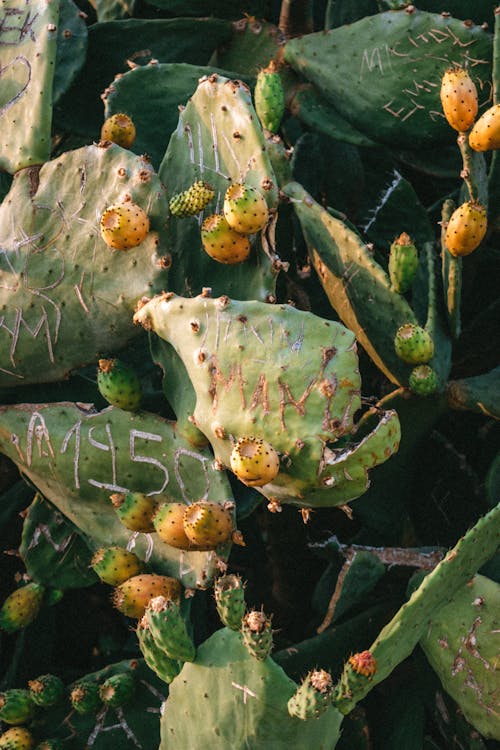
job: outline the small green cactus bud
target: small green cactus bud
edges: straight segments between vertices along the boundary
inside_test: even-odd
[[[145,211],[139,206],[129,201],[111,206],[106,209],[102,215],[100,222],[101,236],[108,247],[119,250],[125,250],[136,247],[142,243],[148,234],[150,226],[149,218]]]
[[[179,604],[162,596],[158,596],[151,600],[145,610],[146,621],[158,647],[171,658],[182,662],[194,660],[196,651],[193,641],[188,632]]]
[[[45,590],[43,586],[33,582],[31,582],[19,588],[9,595],[3,604],[0,610],[0,628],[9,633],[14,632],[27,626],[36,618],[40,610]]]
[[[121,493],[115,493],[110,496],[113,506],[121,522],[129,529],[136,532],[149,533],[155,530],[152,518],[157,508],[157,501],[151,496],[137,492],[130,492],[125,494]]]
[[[187,536],[184,529],[184,513],[186,509],[186,504],[177,502],[178,503],[162,503],[153,517],[153,523],[156,531],[161,539],[172,547],[184,550],[193,549],[194,545]]]
[[[35,710],[35,706],[32,700],[29,690],[23,689],[8,689],[0,694],[0,720],[8,724],[19,725],[27,721],[33,717]]]
[[[139,621],[136,631],[140,648],[146,663],[153,672],[161,679],[168,684],[179,674],[183,663],[171,658],[158,646],[149,628],[146,616],[143,616]]]
[[[80,714],[95,714],[101,705],[101,701],[99,691],[99,684],[90,680],[82,679],[75,683],[72,688],[70,694],[70,702],[75,711]]]
[[[272,60],[267,67],[258,73],[254,94],[255,109],[263,128],[275,134],[279,128],[285,108],[285,99],[283,87],[276,63]]]
[[[135,689],[135,682],[133,676],[127,673],[121,673],[112,676],[105,680],[99,688],[99,692],[100,698],[105,705],[115,708],[123,705],[132,699]]]
[[[97,374],[97,383],[99,391],[104,398],[112,405],[126,411],[135,411],[139,408],[142,395],[141,384],[138,376],[134,369],[125,363],[117,359],[100,359]]]
[[[131,118],[126,113],[116,113],[105,120],[101,129],[101,140],[113,142],[122,147],[128,149],[132,146],[136,136],[136,128]]]
[[[171,214],[180,218],[195,215],[202,211],[214,197],[215,193],[213,187],[204,181],[198,180],[186,190],[173,196],[170,200],[169,205]]]
[[[478,96],[476,87],[465,68],[457,66],[446,70],[442,78],[440,95],[443,111],[450,126],[461,133],[468,130],[474,122],[478,111]]]
[[[266,616],[263,611],[253,610],[245,615],[242,621],[241,630],[242,640],[249,653],[258,660],[264,660],[270,655],[273,645],[271,619]]]
[[[225,626],[233,630],[240,630],[245,612],[246,608],[244,594],[244,584],[239,576],[233,574],[229,574],[225,576],[217,578],[214,584],[214,593],[216,602],[217,610],[221,620]]]
[[[434,343],[429,333],[423,328],[410,322],[401,326],[398,330],[395,337],[394,343],[396,354],[405,362],[412,364],[425,364],[434,356]]]
[[[414,393],[420,396],[428,396],[437,392],[439,388],[439,378],[436,372],[428,365],[417,365],[411,372],[409,378],[409,387]]]
[[[228,541],[232,538],[234,527],[234,507],[232,503],[222,505],[217,503],[200,501],[187,506],[184,512],[184,529],[187,537],[199,549],[212,550],[220,544]]]
[[[414,280],[418,266],[418,255],[417,250],[410,238],[408,234],[403,232],[392,244],[390,250],[388,269],[391,282],[392,289],[399,294],[404,294],[411,286]]]
[[[238,264],[244,262],[250,254],[251,248],[250,242],[247,236],[236,231],[230,227],[224,216],[218,214],[214,214],[207,217],[203,222],[201,232],[202,245],[206,253],[213,259],[223,264],[232,265]]]
[[[163,596],[167,599],[171,599],[177,602],[180,600],[181,584],[176,578],[155,574],[141,574],[129,579],[115,588],[113,598],[114,606],[126,616],[139,619],[144,615],[146,607],[150,600],[158,596]]]
[[[318,717],[326,710],[331,703],[333,688],[333,682],[331,674],[324,670],[314,670],[309,672],[295,693],[288,701],[288,710],[291,716],[304,720]]]
[[[38,706],[45,708],[53,706],[60,702],[64,695],[65,689],[63,681],[55,675],[51,674],[44,674],[28,682],[28,687],[32,701]]]
[[[257,232],[265,227],[268,221],[269,213],[266,201],[263,195],[255,188],[249,185],[240,183],[236,183],[229,186],[225,195],[223,210],[224,216],[227,222],[232,229],[242,234],[252,234]]]
[[[143,563],[133,552],[121,547],[100,548],[93,556],[91,562],[91,566],[103,582],[113,586],[119,585],[128,579],[140,573],[143,568]]]
[[[61,740],[54,738],[49,738],[42,741],[36,745],[35,750],[63,750],[64,746]]]
[[[29,730],[23,727],[12,727],[0,736],[0,750],[33,750],[35,743],[34,737]]]
[[[231,469],[241,482],[248,486],[263,486],[273,480],[279,472],[279,456],[272,446],[267,442],[259,438],[249,437],[240,437],[233,448],[230,457],[230,465]]]
[[[469,145],[473,150],[481,152],[492,150],[500,149],[500,104],[495,104],[483,113],[474,125],[469,135]]]
[[[472,201],[464,203],[455,210],[451,216],[448,222],[445,233],[445,244],[450,253],[456,257],[466,256],[473,252],[480,244],[486,234],[487,228],[487,219],[486,208],[478,202]]]

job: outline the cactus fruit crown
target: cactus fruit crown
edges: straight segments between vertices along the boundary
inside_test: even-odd
[[[230,457],[230,465],[231,469],[241,482],[249,486],[262,486],[273,480],[279,472],[279,455],[269,443],[261,439],[250,436],[239,438],[232,450]]]
[[[321,669],[312,671],[309,676],[310,682],[313,688],[317,691],[321,693],[325,693],[330,692],[333,686],[333,682],[331,674],[325,670]]]
[[[349,658],[348,662],[353,671],[370,679],[377,671],[377,663],[370,651],[366,650],[365,651],[351,655]]]

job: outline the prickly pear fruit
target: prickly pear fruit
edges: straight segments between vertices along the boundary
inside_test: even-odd
[[[396,354],[404,361],[410,364],[415,364],[426,363],[433,357],[434,351],[434,346],[433,341],[429,333],[423,328],[417,325],[410,323],[406,323],[397,330],[394,342]]]
[[[427,396],[436,393],[439,388],[439,378],[436,372],[428,365],[423,364],[421,365],[417,365],[411,372],[409,378],[409,388],[416,394],[422,396]]]
[[[122,147],[128,149],[132,146],[136,136],[136,128],[131,118],[126,113],[116,113],[105,120],[101,129],[101,140],[113,142]]]
[[[187,506],[183,503],[177,502],[175,503],[163,503],[158,509],[153,517],[153,521],[154,527],[160,538],[169,545],[176,548],[185,550],[190,549],[194,546],[187,536],[184,529],[184,513]]]
[[[63,745],[62,741],[56,738],[50,738],[42,741],[36,745],[35,750],[63,750]]]
[[[36,617],[40,610],[45,589],[41,585],[31,582],[19,588],[10,594],[4,602],[0,610],[0,628],[10,633],[23,628],[30,624]]]
[[[183,664],[177,660],[170,658],[156,643],[147,623],[146,616],[143,616],[139,622],[136,631],[140,648],[146,663],[157,676],[168,684],[178,675]]]
[[[82,679],[75,683],[72,688],[70,694],[70,701],[72,706],[77,713],[82,714],[96,713],[101,705],[101,701],[99,691],[99,685],[94,681]]]
[[[215,503],[200,501],[186,507],[184,514],[184,530],[190,541],[199,548],[208,550],[215,549],[218,545],[231,539],[234,528],[232,504],[225,506]]]
[[[367,650],[354,654],[349,657],[348,662],[349,666],[354,672],[370,679],[377,671],[377,663],[370,651]]]
[[[407,233],[403,232],[392,244],[390,250],[388,269],[391,282],[392,289],[399,294],[404,294],[411,287],[417,271],[418,265],[418,254],[415,246]]]
[[[447,69],[442,78],[440,95],[443,111],[450,126],[461,133],[468,130],[474,122],[478,111],[478,98],[476,86],[465,69],[461,67],[455,67]]]
[[[121,204],[116,204],[109,207],[103,213],[100,221],[101,235],[104,241],[109,247],[119,250],[126,250],[140,245],[146,237],[149,231],[150,225],[149,218],[145,211],[139,206],[129,201]]]
[[[223,209],[224,217],[231,228],[242,234],[252,234],[262,229],[267,223],[269,216],[267,204],[263,195],[255,188],[249,185],[240,183],[236,183],[229,186],[225,194]]]
[[[126,411],[136,411],[139,407],[142,395],[141,384],[137,374],[134,369],[125,363],[117,359],[100,359],[97,374],[97,383],[99,391],[104,398],[112,405]]]
[[[474,125],[469,135],[469,145],[473,150],[481,152],[500,148],[500,104],[496,104],[484,112]]]
[[[171,599],[177,602],[180,598],[181,584],[176,578],[154,574],[141,574],[129,579],[115,588],[113,598],[114,606],[121,612],[129,617],[140,618],[144,615],[146,607],[150,600],[158,596],[163,596],[167,599]]]
[[[23,689],[10,689],[0,693],[0,720],[8,724],[18,725],[27,721],[33,717],[35,708],[29,690]]]
[[[258,73],[254,94],[254,100],[256,112],[263,127],[272,133],[276,133],[278,131],[285,108],[285,97],[282,82],[275,62],[271,61],[267,67]]]
[[[241,578],[234,574],[229,574],[224,576],[217,578],[214,584],[214,592],[218,614],[223,624],[227,627],[233,630],[240,630],[245,612],[246,608],[244,594],[244,585]]]
[[[205,181],[199,180],[195,182],[186,190],[173,196],[169,202],[169,208],[172,215],[180,218],[195,215],[202,211],[214,197],[215,193],[213,187]]]
[[[130,578],[140,573],[143,568],[143,562],[132,552],[124,548],[116,547],[101,548],[94,553],[91,562],[91,566],[103,582],[113,586],[119,585]]]
[[[170,658],[184,662],[194,660],[196,651],[193,641],[188,632],[179,604],[162,596],[158,596],[151,600],[145,610],[146,621],[157,645]]]
[[[12,727],[0,736],[0,750],[33,750],[35,743],[34,737],[29,730],[23,727]]]
[[[123,705],[131,699],[135,690],[135,682],[133,676],[127,673],[119,673],[108,678],[99,686],[99,693],[101,701],[106,705],[115,708]]]
[[[259,438],[251,437],[240,437],[233,448],[230,457],[230,467],[234,474],[247,486],[262,486],[273,480],[279,472],[279,455],[269,443]]]
[[[249,256],[251,249],[250,242],[247,236],[239,233],[230,227],[224,216],[217,214],[213,214],[206,218],[202,224],[201,237],[203,248],[210,257],[219,262],[224,264],[233,265],[244,262]]]
[[[316,718],[327,709],[331,702],[333,687],[333,682],[331,674],[325,670],[314,670],[308,673],[294,695],[288,700],[288,710],[291,716],[304,720]]]
[[[28,682],[28,687],[32,701],[38,706],[45,708],[53,706],[60,702],[64,695],[65,689],[63,681],[55,675],[51,674],[44,674]]]
[[[140,492],[129,492],[125,494],[121,493],[115,493],[110,496],[111,501],[120,520],[128,529],[138,532],[147,533],[154,531],[154,526],[152,518],[157,508],[157,501],[152,497]]]
[[[258,660],[263,660],[270,655],[273,645],[271,619],[267,617],[263,611],[253,610],[244,615],[241,625],[241,630],[242,640],[249,653]]]
[[[468,255],[474,251],[479,245],[486,234],[487,226],[487,217],[485,207],[478,203],[473,201],[469,201],[464,203],[455,210],[449,220],[445,235],[445,244],[450,253],[455,257]]]

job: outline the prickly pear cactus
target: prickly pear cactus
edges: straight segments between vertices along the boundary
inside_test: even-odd
[[[6,311],[0,319],[0,386],[5,387],[63,379],[73,368],[95,360],[97,352],[115,350],[131,341],[139,332],[131,323],[131,314],[136,301],[153,288],[163,289],[167,278],[162,257],[167,245],[164,224],[167,207],[166,196],[159,180],[148,163],[117,146],[108,144],[103,146],[95,145],[69,152],[37,169],[21,171],[0,208],[0,266],[3,282],[0,288],[0,304]],[[112,251],[100,236],[99,223],[101,215],[107,207],[123,200],[128,196],[144,209],[150,218],[151,230],[139,246],[125,252]]]
[[[287,703],[298,687],[269,656],[261,662],[249,655],[242,643],[238,632],[223,628],[212,635],[198,650],[194,663],[185,664],[178,678],[171,684],[161,723],[161,750],[174,746],[180,750],[207,747],[219,750],[269,747],[278,750],[289,748],[300,750],[306,746],[326,750],[335,746],[340,731],[341,715],[331,706],[315,721],[305,722],[288,715]]]
[[[156,296],[136,313],[135,319],[173,345],[182,359],[195,389],[197,398],[193,416],[194,423],[209,439],[221,466],[229,467],[233,443],[241,437],[253,435],[266,440],[281,454],[280,471],[274,479],[258,489],[270,500],[289,502],[304,506],[341,504],[358,497],[367,488],[368,469],[384,461],[397,450],[400,434],[396,412],[385,412],[374,430],[357,444],[352,444],[349,436],[354,427],[354,415],[360,405],[360,378],[353,334],[341,325],[284,305],[272,306],[257,302],[237,302],[224,296],[214,300],[202,295],[188,299],[169,294]],[[342,448],[328,447],[339,440]]]

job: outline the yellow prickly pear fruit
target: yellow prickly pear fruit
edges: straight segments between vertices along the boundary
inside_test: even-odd
[[[249,185],[239,183],[235,183],[228,188],[225,195],[223,210],[224,215],[230,227],[236,231],[243,234],[253,234],[264,228],[267,223],[269,216],[267,204],[263,195],[255,188]]]
[[[251,248],[248,237],[239,233],[230,227],[224,216],[216,214],[212,214],[204,220],[202,225],[201,236],[203,248],[210,257],[221,263],[232,265],[238,264],[245,261],[249,256]]]
[[[35,741],[33,736],[29,730],[23,727],[14,727],[9,729],[0,736],[0,750],[32,750],[35,746]]]
[[[153,521],[155,529],[161,539],[171,546],[180,549],[186,550],[195,548],[186,534],[184,528],[184,514],[186,510],[186,504],[178,502],[162,504],[153,517]]]
[[[128,493],[115,493],[110,496],[111,501],[121,522],[130,530],[142,533],[149,533],[155,531],[152,517],[157,507],[157,501],[152,497],[143,493],[137,492],[130,492]]]
[[[136,133],[136,129],[132,120],[126,113],[116,113],[105,120],[101,130],[101,140],[105,140],[113,142],[122,147],[129,149],[132,145],[135,139]]]
[[[466,256],[473,252],[479,245],[486,234],[487,226],[486,208],[479,203],[472,201],[464,203],[455,210],[450,218],[445,234],[445,244],[450,253],[454,256]]]
[[[459,67],[454,67],[446,70],[442,78],[440,95],[443,111],[450,126],[461,133],[467,131],[473,124],[478,112],[478,97],[476,87],[465,68]]]
[[[232,507],[215,503],[200,501],[187,506],[184,513],[184,529],[187,537],[196,547],[207,550],[214,549],[220,544],[225,542],[232,538],[234,527],[234,519]]]
[[[155,574],[142,574],[131,578],[115,588],[113,596],[113,605],[126,616],[139,619],[143,616],[150,600],[158,596],[163,596],[167,599],[180,602],[181,584],[176,578]]]
[[[252,437],[242,437],[235,444],[230,456],[230,467],[234,474],[247,486],[262,486],[273,480],[279,472],[279,456],[273,447],[263,439]]]
[[[113,586],[119,585],[125,581],[141,572],[143,565],[142,561],[132,552],[122,547],[114,546],[115,547],[102,548],[96,551],[91,560],[91,566],[103,582]]]
[[[130,201],[120,204],[112,205],[106,209],[102,215],[100,223],[101,235],[105,243],[110,247],[114,249],[123,250],[129,249],[137,246],[143,242],[147,235],[150,227],[149,218],[145,211],[135,203]]]
[[[36,618],[41,608],[45,588],[35,582],[31,582],[26,585],[19,588],[10,594],[4,602],[0,610],[0,628],[10,633],[14,632],[27,626]]]
[[[474,125],[469,135],[469,145],[473,150],[481,152],[500,148],[500,104],[496,104],[483,113]]]

